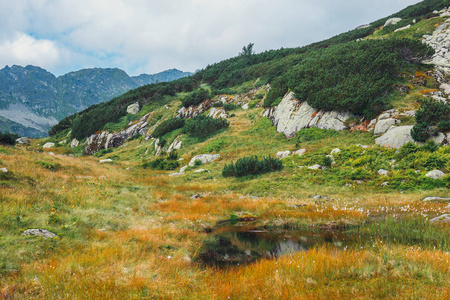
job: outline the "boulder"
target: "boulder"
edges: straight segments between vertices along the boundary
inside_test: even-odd
[[[430,222],[434,224],[446,224],[450,223],[450,214],[446,214],[439,216],[440,217],[433,218]]]
[[[446,174],[443,172],[439,170],[434,170],[430,172],[425,175],[427,177],[433,179],[442,179]]]
[[[40,236],[46,238],[46,239],[51,238],[59,238],[59,236],[47,230],[41,229],[26,229],[22,234],[23,236],[30,235]]]
[[[0,168],[0,172],[4,173],[8,173],[9,172],[7,168]]]
[[[423,201],[428,202],[443,202],[450,201],[450,198],[436,197],[427,197],[423,199]]]
[[[128,114],[136,114],[140,111],[140,107],[138,102],[136,102],[128,106],[126,111],[127,111]]]
[[[103,159],[98,162],[100,163],[109,163],[114,161],[111,159]]]
[[[21,137],[17,139],[16,138],[16,142],[20,144],[30,144],[30,142],[28,138],[26,137]]]
[[[392,127],[383,135],[375,139],[375,143],[384,147],[394,148],[399,149],[405,144],[409,142],[415,142],[411,136],[411,130],[413,126],[404,126]]]
[[[382,134],[387,132],[391,126],[395,125],[400,123],[400,121],[396,119],[394,119],[390,118],[392,119],[387,119],[379,120],[376,124],[374,132],[374,135],[377,135]]]
[[[380,185],[383,187],[387,187],[389,184],[389,182],[384,182]]]
[[[71,142],[70,144],[70,148],[73,148],[79,146],[79,144],[80,144],[78,140],[74,138]]]
[[[332,155],[337,154],[338,154],[342,151],[340,150],[342,149],[336,148],[332,150],[330,154]]]
[[[201,164],[205,164],[215,160],[221,157],[221,155],[219,154],[201,154],[203,155],[198,155],[192,158],[190,162],[189,161],[189,166],[194,166],[194,164],[196,160],[199,160],[203,163]]]
[[[222,118],[226,118],[230,117],[228,116],[223,108],[218,108],[212,107],[208,115],[210,117],[215,119]]]
[[[287,150],[289,151],[282,151],[277,153],[276,156],[278,159],[282,159],[290,156],[291,155],[291,151]]]
[[[180,138],[178,136],[172,143],[169,147],[167,151],[169,153],[175,150],[177,150],[181,149],[182,141],[178,139]]]
[[[394,109],[392,109],[390,110],[384,111],[383,113],[379,115],[378,120],[378,121],[390,118],[398,114],[399,113],[398,110]]]
[[[389,172],[389,171],[383,169],[379,169],[381,170],[378,170],[378,174],[382,176],[387,176]]]
[[[391,18],[386,21],[384,25],[384,27],[392,25],[395,25],[401,21],[403,19],[396,17],[392,18]]]
[[[55,143],[49,142],[48,142],[43,145],[43,149],[49,149],[55,147]]]
[[[437,144],[439,145],[446,144],[447,140],[447,136],[443,133],[439,132],[438,133],[436,136],[432,136],[431,139],[432,140]]]
[[[247,110],[249,109],[249,103],[247,103],[243,105],[242,108],[242,109]]]
[[[322,129],[344,130],[348,127],[344,123],[347,119],[353,116],[350,112],[328,112],[314,109],[305,102],[296,100],[293,92],[290,92],[285,95],[283,99],[277,107],[268,109],[263,116],[266,116],[270,118],[274,126],[276,126],[278,132],[284,133],[286,137],[291,137],[298,131],[304,128],[316,127]]]
[[[301,156],[306,153],[306,149],[300,149],[298,150],[293,152],[292,154],[295,155]]]
[[[429,59],[423,63],[433,64],[444,70],[448,72],[450,69],[450,50],[449,52],[450,44],[450,31],[448,30],[450,27],[450,19],[447,19],[444,23],[438,26],[434,32],[430,35],[425,35],[422,41],[429,46],[435,50],[435,54]]]
[[[323,166],[322,166],[318,164],[316,165],[315,165],[308,167],[308,169],[315,170],[320,170],[318,169],[322,170],[324,170],[327,168]]]

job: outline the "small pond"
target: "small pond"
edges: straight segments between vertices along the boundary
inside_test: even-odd
[[[294,230],[270,230],[246,226],[223,226],[225,227],[216,228],[209,238],[205,242],[197,257],[200,262],[221,267],[232,265],[248,264],[263,258],[276,258],[281,256],[303,251],[326,244],[342,249],[350,244],[357,238],[358,234],[354,232],[349,232],[334,230],[312,230],[308,229]]]

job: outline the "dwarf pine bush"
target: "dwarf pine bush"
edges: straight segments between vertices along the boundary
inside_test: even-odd
[[[232,176],[237,177],[241,177],[249,175],[257,175],[266,173],[282,169],[283,167],[281,160],[270,156],[259,159],[255,154],[254,156],[244,157],[237,160],[236,163],[231,162],[230,164],[226,164],[221,174],[225,177],[230,177]]]
[[[172,131],[181,128],[185,125],[185,120],[180,118],[173,118],[164,121],[156,127],[152,134],[153,137],[155,137],[159,138]]]

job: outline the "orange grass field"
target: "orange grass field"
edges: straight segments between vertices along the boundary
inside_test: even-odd
[[[447,245],[440,248],[396,244],[383,241],[384,237],[374,240],[370,247],[338,249],[326,245],[271,260],[264,259],[250,265],[221,268],[201,264],[194,257],[209,235],[205,229],[214,227],[216,223],[231,216],[256,218],[255,225],[273,227],[294,226],[321,227],[328,226],[339,227],[364,225],[370,218],[402,216],[419,220],[425,214],[432,216],[447,211],[444,203],[422,203],[422,192],[365,194],[364,189],[346,195],[336,192],[335,201],[319,202],[308,197],[310,191],[300,190],[295,197],[278,198],[274,197],[262,198],[250,197],[230,189],[224,177],[213,181],[185,181],[168,177],[168,172],[142,170],[129,163],[99,164],[97,159],[90,157],[75,158],[41,153],[22,146],[0,148],[0,165],[10,171],[0,180],[0,299],[387,299],[450,299],[450,256]],[[44,228],[58,234],[62,238],[46,240],[40,237],[20,235],[26,228]],[[449,227],[436,226],[433,230],[450,238]],[[54,165],[55,171],[44,167],[39,160]],[[195,194],[202,194],[199,199],[190,198]]]

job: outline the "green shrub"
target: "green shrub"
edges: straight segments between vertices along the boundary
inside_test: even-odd
[[[223,105],[223,107],[225,111],[229,111],[234,110],[238,108],[238,106],[232,103],[227,103]]]
[[[224,105],[221,101],[219,101],[212,104],[212,106],[216,108],[221,107],[225,106]]]
[[[187,107],[191,106],[195,105],[194,106],[198,105],[208,98],[209,97],[209,93],[207,90],[200,88],[186,96],[182,101],[182,105],[187,108]]]
[[[420,107],[415,116],[417,124],[413,128],[411,131],[411,135],[414,140],[418,142],[424,142],[432,135],[436,133],[436,130],[431,126],[437,126],[437,129],[446,132],[444,131],[450,130],[450,103],[434,100],[436,99],[423,98],[421,101]]]
[[[153,137],[159,138],[172,131],[181,128],[185,125],[185,120],[180,118],[173,118],[164,121],[159,124],[155,129],[152,134]]]
[[[107,149],[102,149],[94,154],[93,156],[96,157],[100,157],[113,152],[114,150],[113,148],[109,148]]]
[[[17,134],[7,133],[6,132],[4,133],[0,132],[0,144],[7,145],[15,145],[16,142],[15,142],[19,137]]]
[[[222,140],[217,140],[210,143],[206,146],[203,149],[204,152],[210,153],[220,151],[226,144],[226,142]]]
[[[180,157],[179,156],[176,150],[175,150],[171,152],[170,152],[167,158],[169,160],[176,160]]]
[[[450,120],[445,120],[443,121],[439,121],[441,122],[437,123],[437,129],[442,132],[446,132],[450,131]]]
[[[172,161],[162,158],[158,158],[148,162],[146,162],[141,166],[145,169],[149,168],[155,170],[173,170],[179,167],[179,163],[176,161]]]
[[[53,163],[42,161],[38,161],[37,164],[51,171],[55,171],[61,167],[62,166],[58,163]]]
[[[239,159],[234,163],[226,164],[221,174],[225,177],[230,177],[232,176],[237,177],[241,177],[249,175],[257,175],[266,173],[282,169],[283,167],[281,160],[276,158],[270,157],[264,157],[260,159],[256,156],[244,157]]]
[[[324,139],[339,135],[339,133],[338,132],[334,130],[320,129],[314,127],[312,128],[308,128],[302,129],[296,133],[296,139],[297,143],[301,143],[311,141],[321,140]]]
[[[229,123],[226,119],[218,118],[220,119],[215,119],[201,115],[194,118],[187,120],[183,129],[183,131],[191,136],[196,137],[202,138],[207,136],[215,132],[220,129],[229,127]]]
[[[196,159],[194,162],[194,167],[197,167],[202,165],[202,161],[200,159]]]

